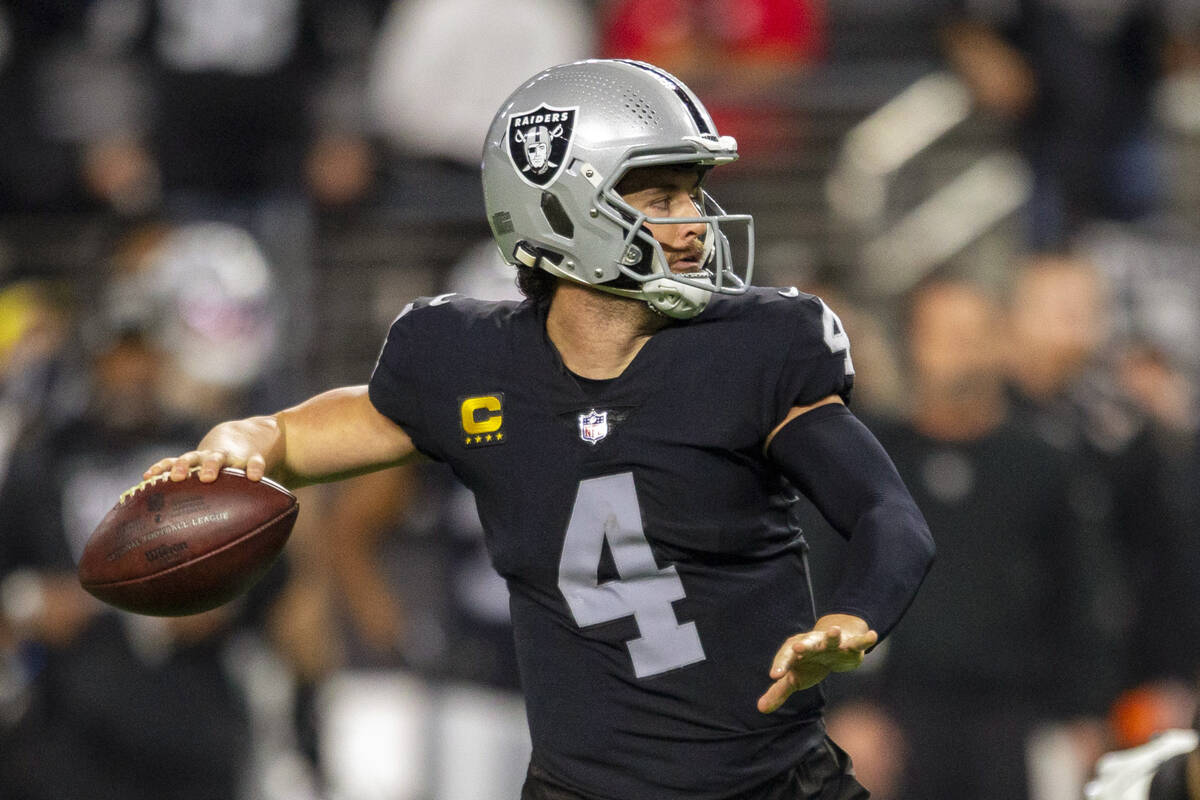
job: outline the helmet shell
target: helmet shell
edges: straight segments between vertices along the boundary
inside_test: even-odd
[[[613,187],[632,168],[678,164],[704,166],[726,163],[737,158],[736,141],[718,135],[708,111],[688,87],[660,68],[629,60],[588,60],[549,68],[530,78],[507,99],[494,118],[485,142],[482,169],[485,205],[491,229],[502,254],[509,263],[535,263],[556,274],[623,294],[642,295],[641,289],[629,291],[630,281],[617,281],[624,289],[603,286],[626,275],[642,285],[675,281],[664,262],[631,274],[630,244],[639,240],[657,250],[634,210],[622,204]],[[706,291],[731,291],[740,280],[723,289],[708,279],[698,281]],[[720,211],[710,221],[699,208],[697,216],[712,224],[731,217]]]

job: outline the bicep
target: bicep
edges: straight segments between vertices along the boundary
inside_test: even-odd
[[[366,385],[331,389],[277,415],[284,431],[286,469],[301,483],[335,480],[400,464],[412,458],[416,451],[411,439],[401,427],[378,411],[369,398]]]
[[[891,460],[876,439],[836,396],[826,398],[811,406],[794,408],[775,429],[767,445],[767,456],[793,485],[809,498],[835,529],[848,537],[861,515],[875,508],[882,500],[908,496]]]
[[[776,434],[786,425],[798,417],[819,407],[833,403],[845,405],[845,403],[841,396],[834,394],[826,397],[812,404],[792,407],[784,417],[770,432],[767,436],[763,446],[764,453],[768,450]]]

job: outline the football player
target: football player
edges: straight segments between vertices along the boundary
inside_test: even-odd
[[[709,170],[737,158],[736,142],[718,134],[699,98],[670,74],[645,63],[599,59],[549,68],[527,81],[502,105],[486,137],[482,178],[489,222],[503,256],[516,267],[525,302],[481,302],[449,294],[410,303],[394,322],[368,385],[335,389],[275,415],[222,423],[187,454],[161,460],[145,473],[183,479],[194,465],[206,481],[228,464],[293,485],[333,479],[395,464],[419,454],[447,462],[475,495],[493,564],[506,581],[534,752],[522,798],[632,799],[866,798],[845,754],[825,736],[819,682],[832,671],[852,670],[901,617],[932,561],[933,543],[923,518],[880,445],[845,406],[854,379],[848,339],[835,313],[814,295],[749,286],[754,251],[750,216],[725,214],[702,187]],[[819,617],[807,585],[806,546],[790,512],[801,491],[851,543],[842,583]],[[523,129],[538,119],[555,125],[544,170],[528,169]]]

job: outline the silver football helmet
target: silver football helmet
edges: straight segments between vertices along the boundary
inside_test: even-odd
[[[552,67],[534,76],[513,93],[495,115],[484,145],[482,175],[486,210],[492,232],[504,258],[511,264],[523,264],[615,294],[643,299],[655,310],[674,318],[693,317],[704,308],[713,292],[740,294],[749,286],[753,267],[753,221],[749,215],[727,215],[704,190],[697,192],[695,217],[650,217],[630,206],[616,191],[617,184],[631,169],[679,165],[706,168],[735,161],[738,147],[731,136],[718,136],[711,118],[694,93],[670,74],[652,65],[628,60],[589,60]],[[705,224],[702,266],[689,273],[672,273],[662,247],[643,224]],[[735,266],[730,237],[746,250]]]

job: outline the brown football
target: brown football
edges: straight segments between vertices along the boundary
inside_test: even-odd
[[[158,616],[182,616],[212,609],[245,592],[260,579],[284,548],[298,513],[297,498],[283,486],[267,479],[251,482],[241,470],[225,468],[212,483],[202,483],[196,475],[197,467],[184,481],[172,482],[163,474],[127,490],[94,530],[79,560],[78,575],[81,585],[95,597],[118,608],[137,613]]]

